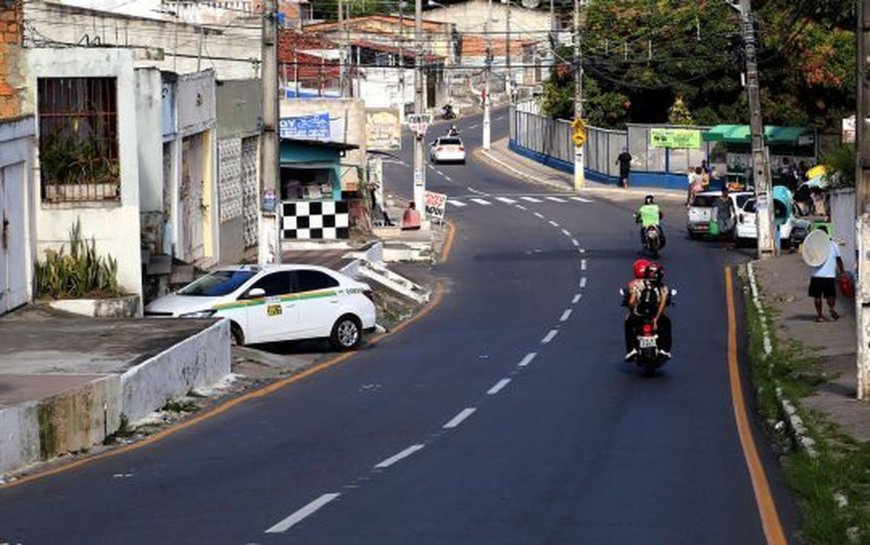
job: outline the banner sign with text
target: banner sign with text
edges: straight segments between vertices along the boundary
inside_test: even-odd
[[[373,151],[395,151],[401,149],[401,127],[397,110],[387,109],[371,109],[366,111],[366,125],[367,149]]]
[[[657,128],[650,128],[650,146],[653,148],[674,148],[685,149],[687,148],[698,149],[702,147],[701,130],[689,129]]]
[[[426,216],[433,219],[438,219],[440,223],[444,221],[447,198],[447,195],[428,191],[424,192],[424,205]]]
[[[281,118],[279,122],[280,134],[280,138],[311,140],[328,140],[331,135],[330,117],[329,113],[319,113],[315,114]]]

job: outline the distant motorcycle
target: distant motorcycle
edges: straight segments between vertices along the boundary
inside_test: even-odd
[[[445,104],[442,108],[442,118],[446,120],[455,119],[457,116],[451,104]]]
[[[644,249],[650,254],[653,259],[657,259],[662,248],[662,243],[661,232],[657,226],[650,226],[644,229]]]
[[[637,354],[633,359],[637,366],[641,368],[645,374],[651,374],[663,365],[670,358],[659,348],[659,337],[654,329],[651,316],[643,316],[638,322],[635,328],[634,334],[636,338]],[[675,305],[674,300],[677,294],[677,290],[672,289],[669,294],[667,305],[671,306]],[[628,307],[628,296],[625,290],[621,288],[620,293],[622,297],[622,306]]]

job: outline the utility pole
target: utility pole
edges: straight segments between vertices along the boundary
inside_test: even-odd
[[[753,169],[756,200],[758,239],[758,257],[762,259],[776,255],[776,249],[771,188],[770,166],[764,139],[764,129],[761,108],[760,86],[757,62],[756,38],[752,18],[750,0],[740,0],[740,12],[742,32],[745,46],[746,68],[746,82],[750,112],[750,125],[752,140]]]
[[[340,73],[340,96],[343,98],[347,96],[346,91],[349,79],[347,73],[346,43],[344,8],[344,0],[338,0],[338,17],[340,41],[339,53]]]
[[[575,85],[575,120],[582,120],[583,116],[582,95],[582,77],[583,73],[582,64],[582,54],[580,29],[579,0],[574,0],[573,28],[574,34],[574,63]],[[574,189],[578,191],[585,188],[585,160],[583,147],[575,145],[574,152]]]
[[[856,169],[856,210],[858,273],[856,296],[857,352],[857,398],[863,400],[870,400],[870,261],[867,256],[870,251],[870,118],[870,82],[868,78],[870,67],[870,0],[860,0],[858,8],[858,67],[856,130],[857,162]]]
[[[491,149],[491,114],[490,81],[492,73],[492,41],[490,31],[490,23],[492,19],[492,0],[488,0],[488,12],[484,27],[484,32],[486,36],[486,56],[485,61],[483,101],[484,113],[482,127],[483,127],[482,144],[483,149],[487,151]]]
[[[424,114],[423,69],[422,32],[422,0],[415,0],[415,28],[414,32],[415,44],[415,114]],[[424,195],[426,184],[426,167],[424,155],[424,135],[416,135],[414,143],[414,183],[413,192],[415,205],[421,216],[425,218]]]
[[[513,84],[514,84],[512,72],[511,61],[511,0],[507,0],[506,4],[506,15],[505,19],[506,35],[506,53],[505,57],[506,65],[506,89],[508,96],[509,105],[513,103]]]
[[[279,88],[277,59],[277,19],[276,0],[265,0],[263,6],[264,10],[262,18],[261,73],[263,105],[263,127],[261,147],[261,202],[259,218],[258,264],[263,265],[281,262],[281,244],[279,235],[280,223],[280,195],[278,189],[279,171]]]
[[[400,125],[404,125],[405,121],[405,68],[404,45],[404,0],[400,0],[398,4],[399,10],[399,20],[400,36],[398,48],[399,66],[399,109],[399,121]]]

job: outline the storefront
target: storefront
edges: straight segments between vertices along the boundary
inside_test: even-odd
[[[343,170],[351,167],[343,165],[342,160],[348,151],[358,149],[356,145],[325,141],[282,138],[280,148],[280,194],[282,205],[282,234],[285,239],[307,240],[349,238],[349,206],[342,193],[350,188],[342,187]]]

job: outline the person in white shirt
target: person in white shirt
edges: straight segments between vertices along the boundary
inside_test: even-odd
[[[840,316],[835,309],[837,285],[836,278],[844,273],[844,265],[837,244],[831,239],[829,253],[825,262],[820,266],[813,269],[808,291],[808,295],[813,298],[817,315],[816,322],[824,322],[822,297],[824,297],[828,305],[831,318],[836,321]]]

